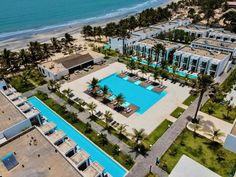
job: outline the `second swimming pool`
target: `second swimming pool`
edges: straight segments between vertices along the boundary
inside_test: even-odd
[[[138,85],[130,82],[117,76],[117,74],[113,74],[109,76],[101,80],[100,79],[99,85],[102,86],[106,85],[114,95],[118,96],[121,92],[125,98],[125,101],[135,105],[141,108],[137,111],[139,114],[143,114],[145,112],[152,106],[166,95],[168,93],[165,91],[161,91],[163,92],[157,93],[155,92]]]

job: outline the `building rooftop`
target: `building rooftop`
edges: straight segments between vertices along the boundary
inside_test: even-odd
[[[74,176],[82,177],[76,169],[62,156],[59,152],[55,151],[55,147],[44,137],[37,128],[32,128],[20,134],[16,137],[9,140],[0,146],[1,151],[0,152],[0,158],[4,157],[10,153],[14,153],[14,155],[19,164],[9,171],[7,169],[0,160],[0,172],[3,177],[15,177],[38,176],[39,177],[57,176],[69,177]]]
[[[152,47],[158,43],[163,44],[166,49],[171,48],[176,48],[180,46],[180,44],[175,43],[163,40],[156,39],[150,38],[146,38],[148,39],[145,39],[138,42],[141,43],[151,46],[149,47]]]
[[[63,143],[58,146],[59,150],[64,154],[66,154],[75,148],[77,144],[72,140],[71,139],[67,139],[67,140],[63,142]]]
[[[96,162],[93,163],[84,170],[83,173],[84,173],[86,177],[96,177],[100,174],[103,173],[104,169],[101,165]]]
[[[236,136],[236,121],[235,124],[234,124],[232,129],[231,132],[232,135]]]
[[[0,131],[2,131],[20,122],[25,119],[26,119],[25,115],[19,110],[17,108],[0,90],[0,101],[1,105],[0,110]]]
[[[191,26],[182,26],[177,28],[177,29],[189,31],[188,30],[195,32],[201,32],[199,31],[204,32],[205,32],[209,30],[209,29],[203,26],[189,25]]]
[[[184,47],[178,50],[179,51],[188,53],[201,56],[215,59],[220,60],[222,60],[230,54],[228,53],[224,53],[212,51],[206,50],[207,49],[192,48],[188,46],[184,46]]]
[[[50,141],[51,142],[54,144],[65,137],[66,136],[64,132],[61,130],[59,130],[49,135],[48,138]]]
[[[52,122],[48,122],[46,123],[41,126],[40,127],[41,131],[45,134],[49,134],[48,133],[56,128],[56,125]]]
[[[81,150],[76,153],[71,157],[69,158],[76,164],[74,165],[78,165],[82,163],[88,159],[90,157],[88,153],[82,150]]]
[[[53,61],[45,62],[41,63],[40,65],[49,70],[55,74],[66,70],[83,64],[88,62],[92,61],[97,58],[103,57],[105,55],[95,52],[92,51],[88,52],[82,52],[77,54],[73,54],[69,56],[64,57]]]
[[[133,33],[138,34],[142,34],[140,33],[145,34],[155,31],[160,30],[159,28],[151,27],[146,27],[148,28],[144,28],[133,31]]]
[[[221,41],[213,39],[207,38],[199,38],[195,40],[191,43],[197,43],[207,45],[209,45],[222,48],[223,46],[223,48],[234,49],[236,48],[236,43],[228,42]]]
[[[185,155],[182,155],[182,156],[174,168],[169,176],[170,177],[205,177],[220,177],[220,175],[219,175],[207,168],[195,161]]]

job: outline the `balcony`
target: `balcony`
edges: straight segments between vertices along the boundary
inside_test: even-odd
[[[28,111],[34,107],[30,104],[31,103],[25,102],[24,103],[19,106],[18,106],[23,113],[24,111],[24,113]]]
[[[17,106],[18,106],[26,102],[28,100],[25,98],[19,97],[13,101],[13,104]]]
[[[9,89],[3,91],[5,95],[9,96],[10,95],[17,92],[16,91],[15,89],[10,87],[11,88],[7,88]]]
[[[9,99],[13,101],[21,96],[21,94],[17,92],[15,93],[14,93],[8,96]]]
[[[33,108],[25,112],[25,114],[28,119],[36,116],[40,114],[40,112],[35,108]]]

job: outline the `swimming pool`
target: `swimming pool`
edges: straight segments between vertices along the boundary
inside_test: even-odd
[[[167,94],[166,90],[159,93],[152,91],[143,87],[130,82],[117,76],[117,74],[115,73],[99,81],[99,85],[102,86],[106,85],[114,95],[118,95],[121,93],[125,97],[125,101],[126,101],[139,107],[140,108],[137,112],[140,114],[142,114],[145,112],[152,106],[166,95]]]
[[[89,140],[76,130],[68,123],[66,121],[53,111],[47,106],[45,104],[35,97],[32,97],[27,100],[31,103],[31,104],[39,110],[43,116],[45,116],[48,120],[53,122],[57,125],[57,129],[63,130],[66,135],[78,144],[79,147],[89,153],[91,157],[90,159],[93,161],[97,161],[99,163],[104,167],[106,172],[110,173],[113,177],[124,177],[127,172],[124,168],[117,163],[111,158],[101,150]]]

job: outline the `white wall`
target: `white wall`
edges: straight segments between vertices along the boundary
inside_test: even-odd
[[[16,135],[25,129],[30,127],[32,126],[30,120],[28,119],[26,119],[22,121],[17,124],[16,124],[9,128],[3,131],[4,136],[8,139]]]
[[[55,74],[48,69],[45,68],[40,65],[38,65],[38,68],[40,68],[39,71],[45,76],[49,79],[54,80],[59,80],[64,76],[69,74],[69,71],[66,69],[62,71],[57,73],[58,74]],[[42,71],[43,69],[44,73]]]
[[[8,85],[6,83],[4,80],[0,80],[0,90],[3,90],[3,87]]]

